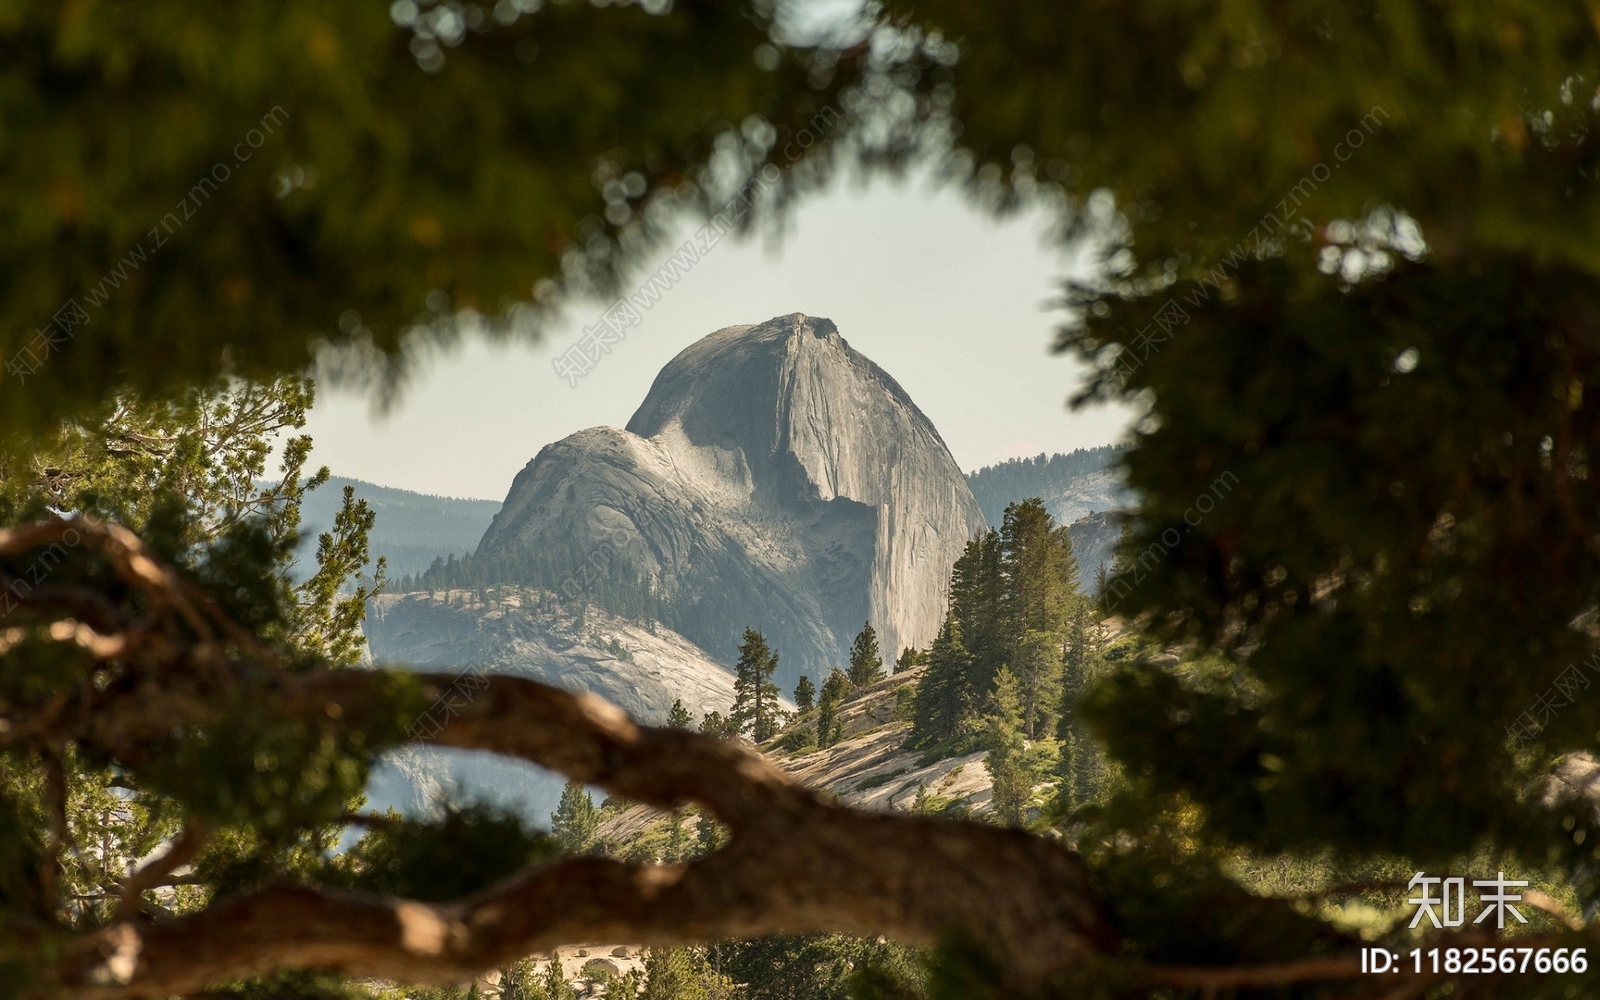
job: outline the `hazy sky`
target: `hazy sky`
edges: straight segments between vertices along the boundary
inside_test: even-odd
[[[386,414],[376,415],[366,397],[322,388],[307,430],[315,439],[314,459],[340,475],[429,493],[500,500],[514,476],[544,445],[591,425],[624,425],[665,363],[689,344],[718,329],[796,312],[831,318],[845,339],[898,380],[934,424],[965,471],[1012,457],[1106,444],[1122,437],[1127,411],[1103,407],[1072,413],[1064,405],[1080,374],[1074,361],[1047,352],[1060,313],[1046,307],[1072,261],[1041,243],[1042,219],[1024,216],[999,223],[971,211],[953,191],[934,192],[925,182],[880,182],[866,188],[847,182],[801,207],[781,245],[725,240],[703,259],[575,389],[556,376],[551,363],[602,310],[601,303],[580,303],[544,343],[498,347],[476,341],[430,363]]]

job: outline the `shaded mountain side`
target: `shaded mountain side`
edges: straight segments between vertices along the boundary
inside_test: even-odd
[[[525,676],[568,689],[598,694],[646,724],[663,724],[674,700],[679,698],[697,719],[712,710],[726,714],[733,701],[733,676],[703,650],[665,627],[614,616],[593,607],[568,606],[549,592],[499,585],[481,591],[465,590],[380,595],[371,602],[364,628],[373,659],[384,666],[449,672],[476,669]],[[430,747],[409,747],[387,754],[373,773],[366,792],[373,809],[394,808],[408,815],[427,815],[443,801],[489,801],[519,813],[529,822],[544,827],[565,783],[559,776],[525,763],[489,754]]]
[[[1123,485],[1116,466],[1122,451],[1121,446],[1108,445],[1072,452],[1013,459],[969,473],[967,479],[989,525],[998,528],[1002,522],[1004,509],[1008,504],[1035,497],[1041,499],[1058,524],[1070,524],[1090,514],[1127,507],[1132,499]]]
[[[1109,573],[1122,528],[1118,522],[1118,511],[1112,510],[1090,515],[1068,524],[1068,533],[1078,570],[1080,589],[1090,595],[1098,594],[1101,570]]]
[[[420,586],[477,586],[506,579],[556,590],[631,615],[650,614],[717,656],[730,655],[746,625],[760,628],[782,655],[777,679],[787,690],[804,673],[816,678],[846,661],[849,642],[868,619],[887,651],[930,643],[942,618],[950,565],[985,522],[970,489],[936,430],[892,377],[848,345],[830,321],[793,313],[758,325],[721,329],[690,346],[665,366],[626,429],[594,427],[547,446],[520,472],[472,558],[421,580]]]
[[[365,792],[368,810],[380,813],[391,808],[409,817],[437,817],[443,803],[488,802],[520,816],[526,823],[538,828],[548,827],[550,813],[556,808],[565,780],[559,775],[520,760],[485,752],[412,744],[386,752],[373,766]]]
[[[726,713],[733,702],[733,675],[698,646],[664,626],[617,617],[596,608],[570,604],[548,592],[502,585],[481,591],[453,590],[433,593],[383,594],[372,600],[364,627],[374,660],[386,666],[402,665],[422,669],[479,669],[528,677],[567,689],[597,694],[648,724],[663,724],[675,698],[698,716],[713,710]]]
[[[424,571],[436,559],[473,551],[501,505],[498,501],[436,496],[334,476],[325,485],[307,495],[302,505],[302,530],[305,534],[300,553],[300,567],[314,567],[317,534],[330,529],[342,501],[343,488],[347,485],[378,515],[368,541],[374,560],[381,556],[388,559],[388,574],[393,578]]]

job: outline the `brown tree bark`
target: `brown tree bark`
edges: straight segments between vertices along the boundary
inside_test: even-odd
[[[1096,962],[1118,960],[1118,941],[1080,858],[1052,840],[974,823],[848,809],[818,795],[736,741],[638,725],[609,703],[514,677],[418,676],[443,719],[430,742],[519,758],[665,811],[696,803],[727,825],[728,846],[688,865],[634,865],[601,858],[565,858],[535,867],[465,899],[439,904],[314,888],[278,887],[218,902],[182,918],[151,922],[128,901],[190,859],[205,842],[206,826],[193,821],[163,855],[129,877],[112,924],[46,945],[44,927],[29,932],[52,961],[31,997],[142,1000],[197,993],[220,981],[296,967],[416,983],[452,983],[559,944],[607,938],[653,945],[689,944],[774,933],[840,932],[927,944],[957,933],[986,949],[1000,964],[1003,989],[1028,990]],[[0,654],[27,635],[82,648],[103,676],[21,712],[0,703],[0,746],[27,745],[48,757],[70,742],[136,768],[151,746],[180,728],[218,722],[245,698],[254,710],[312,719],[324,726],[364,726],[392,707],[393,675],[368,669],[291,673],[192,583],[150,556],[136,537],[121,528],[77,520],[0,531],[0,555],[83,546],[99,555],[141,602],[112,601],[93,586],[45,583],[16,594],[39,624],[0,629]],[[1217,989],[1359,978],[1360,963],[1348,954],[1249,968],[1126,967],[1119,978],[1131,987]]]
[[[732,842],[723,850],[688,865],[631,865],[598,858],[566,858],[531,870],[464,901],[439,905],[313,889],[271,888],[159,926],[126,922],[86,936],[60,965],[55,978],[72,995],[98,1000],[163,997],[199,990],[220,979],[294,967],[413,982],[452,983],[533,952],[576,941],[612,938],[659,946],[766,934],[835,931],[929,944],[945,933],[964,931],[995,952],[1018,986],[1039,983],[1114,944],[1080,860],[1053,841],[969,822],[869,813],[837,806],[802,787],[757,754],[733,742],[679,731],[638,726],[610,704],[519,678],[489,676],[436,735],[438,744],[516,756],[634,800],[664,808],[697,802],[729,827]],[[383,678],[372,672],[352,671],[306,676],[284,689],[285,709],[356,715]],[[441,696],[456,678],[429,676]]]
[[[947,933],[964,932],[994,952],[1018,985],[1036,984],[1115,943],[1079,858],[1052,841],[971,823],[861,812],[831,804],[737,742],[636,724],[608,703],[514,677],[478,677],[463,688],[455,676],[422,676],[446,718],[430,737],[439,744],[520,758],[662,810],[698,803],[730,829],[728,847],[688,865],[633,865],[593,858],[555,860],[459,902],[438,905],[310,888],[277,888],[225,901],[178,920],[150,924],[125,905],[111,925],[73,940],[48,975],[59,992],[100,1000],[170,996],[204,989],[215,981],[285,968],[321,968],[353,975],[419,982],[451,982],[555,945],[600,937],[673,945],[776,932],[836,931],[928,943]],[[91,587],[44,583],[21,594],[22,604],[45,621],[31,635],[78,647],[106,669],[103,683],[90,683],[0,727],[0,745],[89,746],[135,768],[148,747],[181,727],[217,722],[243,696],[260,710],[317,719],[321,725],[362,725],[363,716],[389,703],[393,680],[380,671],[349,670],[291,674],[193,584],[149,555],[137,537],[117,527],[75,519],[0,531],[0,556],[42,549],[58,561],[80,546],[101,556],[124,585],[144,595],[140,603],[112,602]],[[196,823],[163,857],[129,879],[128,894],[185,861],[203,843],[204,827]]]

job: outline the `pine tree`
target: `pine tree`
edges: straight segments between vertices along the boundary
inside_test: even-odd
[[[837,716],[838,705],[836,699],[830,699],[825,693],[819,702],[816,726],[816,744],[819,749],[825,749],[833,745],[836,741]]]
[[[1031,738],[1052,733],[1059,716],[1068,621],[1087,604],[1076,588],[1076,571],[1067,530],[1056,526],[1041,501],[1035,498],[1006,506],[1003,526],[971,541],[952,569],[949,613],[941,634],[927,655],[928,668],[920,684],[913,713],[912,745],[948,751],[960,749],[978,722],[999,670],[1008,666],[1019,683],[1024,731]]]
[[[1076,570],[1067,529],[1057,526],[1039,498],[1032,498],[1006,507],[1000,538],[1003,577],[1005,582],[1004,615],[1007,630],[1014,642],[1030,632],[1056,634],[1064,627],[1076,589]]]
[[[952,609],[930,649],[928,666],[918,685],[913,706],[913,726],[909,741],[912,746],[933,750],[956,739],[973,703],[973,658],[964,645],[961,625]]]
[[[838,718],[838,710],[845,695],[851,687],[848,677],[839,670],[835,669],[830,672],[822,687],[818,709],[817,730],[817,739],[819,748],[827,748],[837,743],[842,735],[842,723]]]
[[[637,1000],[642,994],[645,984],[645,973],[640,969],[630,969],[619,978],[615,985],[616,994],[606,994],[614,1000]]]
[[[797,683],[793,693],[793,698],[799,712],[803,714],[811,711],[814,706],[815,689],[809,675],[802,675]]]
[[[1023,823],[1027,806],[1032,796],[1032,778],[1026,760],[1027,746],[1023,730],[1023,705],[1016,676],[1007,668],[1002,668],[997,676],[994,690],[991,696],[985,736],[991,745],[985,764],[991,779],[995,817],[1004,825],[1019,826]]]
[[[1000,612],[1006,628],[1006,660],[1019,680],[1025,729],[1030,739],[1053,728],[1059,707],[1066,630],[1075,609],[1084,602],[1076,587],[1076,567],[1067,530],[1057,526],[1038,497],[1007,506],[1001,531],[1002,566],[1005,584],[1004,604]]]
[[[895,672],[901,672],[927,663],[927,652],[910,646],[905,646],[895,664]]]
[[[996,671],[1007,661],[1010,652],[1005,611],[1006,585],[1000,536],[998,531],[990,530],[969,543],[952,568],[950,592],[950,609],[959,625],[963,646],[971,656],[971,688],[983,695],[991,688]]]
[[[668,842],[665,851],[664,860],[670,863],[674,863],[685,860],[689,853],[688,838],[681,811],[675,811],[672,815],[670,821]]]
[[[669,715],[666,723],[667,727],[687,731],[693,729],[692,717],[682,703],[681,699],[675,699],[669,711]]]
[[[780,725],[779,690],[771,679],[778,666],[779,655],[769,648],[762,634],[753,628],[746,628],[735,670],[735,701],[729,720],[738,734],[746,735],[757,744],[764,742],[776,733]]]
[[[551,814],[551,832],[565,853],[576,855],[586,853],[594,847],[600,820],[600,813],[587,790],[581,783],[570,781],[565,785],[557,810]]]
[[[700,733],[721,738],[734,738],[738,733],[737,729],[732,723],[731,719],[726,718],[719,712],[714,710],[704,715],[699,728]]]
[[[1057,804],[1064,815],[1091,798],[1104,768],[1103,759],[1092,737],[1078,718],[1078,703],[1101,666],[1092,631],[1096,608],[1085,598],[1075,605],[1067,624],[1059,711],[1057,715],[1056,735],[1061,747],[1057,789]]]
[[[849,680],[858,688],[870,686],[884,678],[883,663],[876,634],[870,622],[865,622],[862,630],[854,639],[850,653]]]
[[[911,809],[914,814],[922,815],[930,812],[929,798],[926,783],[919,781]]]
[[[691,948],[652,948],[644,962],[645,984],[639,1000],[709,1000],[703,981],[704,960]]]
[[[727,976],[716,971],[702,949],[680,948],[653,948],[645,959],[644,981],[638,1000],[732,1000],[747,996],[746,991]],[[606,994],[610,1000],[619,999]]]
[[[1029,739],[1053,731],[1059,716],[1063,685],[1064,655],[1061,633],[1027,632],[1013,656],[1015,678],[1018,684],[1024,730]]]
[[[549,1000],[577,1000],[577,991],[566,980],[558,951],[552,951],[547,967],[543,986],[545,997]]]
[[[698,815],[696,827],[696,838],[699,851],[702,855],[713,853],[725,846],[727,839],[727,833],[721,824],[709,813],[703,812]]]
[[[544,985],[537,976],[535,960],[531,957],[521,959],[501,970],[501,989],[500,1000],[547,1000],[547,992]]]

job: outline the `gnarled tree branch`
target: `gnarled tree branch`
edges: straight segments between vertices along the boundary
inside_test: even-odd
[[[209,839],[209,828],[199,821],[189,821],[165,852],[149,861],[146,865],[129,875],[121,888],[115,914],[116,920],[128,919],[138,908],[141,893],[169,883],[168,876],[197,857]]]
[[[772,933],[836,931],[929,943],[948,931],[965,930],[1002,955],[1017,984],[1035,984],[1113,946],[1113,937],[1078,858],[1052,841],[968,822],[869,813],[831,805],[755,754],[732,742],[679,731],[638,726],[610,704],[515,677],[493,677],[437,734],[437,743],[519,757],[662,809],[695,801],[729,826],[731,845],[693,864],[636,866],[604,859],[571,858],[538,867],[463,901],[435,905],[316,889],[273,889],[215,905],[202,912],[156,928],[122,925],[89,935],[59,969],[59,983],[92,1000],[157,997],[197,990],[216,980],[286,967],[318,967],[355,975],[423,982],[455,982],[523,955],[573,941],[616,938],[658,946]],[[285,708],[356,711],[383,678],[370,672],[347,671],[301,677],[285,694]],[[424,678],[442,691],[455,679],[440,674]]]
[[[474,677],[467,691],[455,676],[422,674],[420,679],[445,715],[430,742],[519,758],[665,811],[697,803],[730,828],[728,847],[686,865],[635,865],[599,858],[567,858],[535,867],[463,900],[435,904],[316,888],[278,887],[216,902],[198,913],[153,924],[125,918],[67,941],[47,974],[46,994],[112,1000],[194,995],[216,982],[286,968],[325,969],[350,975],[418,982],[454,982],[536,951],[580,940],[620,939],[652,945],[688,944],[773,933],[842,932],[928,944],[953,931],[968,935],[999,959],[1009,986],[1027,988],[1117,953],[1117,940],[1080,858],[1054,841],[973,823],[848,809],[810,791],[758,754],[733,741],[638,725],[609,703],[511,676]],[[24,743],[43,751],[74,741],[136,769],[147,746],[178,729],[217,723],[238,698],[248,696],[262,711],[358,728],[391,702],[393,679],[378,671],[349,670],[293,674],[189,581],[151,556],[135,536],[115,526],[68,520],[0,532],[0,558],[42,546],[83,545],[105,557],[121,581],[146,597],[137,609],[84,598],[74,586],[40,587],[23,598],[40,624],[24,630],[37,638],[77,644],[106,669],[105,683],[85,683],[0,724],[0,745]],[[1146,969],[1134,975],[1150,985],[1223,987],[1348,978],[1355,959],[1331,957],[1253,969]],[[201,845],[202,829],[193,826],[163,857],[130,878],[124,895],[164,882]]]

